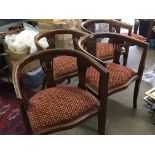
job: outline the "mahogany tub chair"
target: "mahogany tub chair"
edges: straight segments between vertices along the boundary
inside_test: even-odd
[[[135,39],[131,37],[115,33],[98,33],[94,34],[90,34],[83,37],[79,40],[79,48],[84,52],[85,52],[101,63],[103,63],[106,68],[109,72],[108,94],[109,95],[114,94],[112,93],[118,92],[125,89],[134,81],[136,81],[135,84],[133,100],[133,107],[136,108],[137,106],[137,98],[141,81],[142,76],[145,64],[145,61],[148,47],[148,43]],[[121,65],[119,62],[120,57],[121,53],[121,47],[124,46],[130,46],[130,44],[134,44],[139,46],[142,50],[142,54],[140,60],[139,62],[138,60],[138,67],[137,71],[128,67]],[[96,45],[96,39],[98,39],[99,38],[106,38],[108,42],[109,39],[113,45],[114,53],[114,58],[112,63],[108,62],[106,63],[102,61],[99,58],[95,57],[96,55],[97,50]],[[94,93],[96,95],[97,95],[97,91],[100,85],[98,79],[99,81],[99,74],[94,68],[90,67],[87,71],[86,78],[86,85],[87,89]],[[133,52],[137,52],[135,49]],[[129,47],[129,51],[130,53],[130,49]]]
[[[102,32],[111,32],[120,33],[121,31],[121,29],[123,29],[127,31],[127,35],[131,36],[132,29],[132,25],[127,24],[117,20],[107,19],[91,19],[93,20],[88,20],[84,21],[81,25],[81,29],[85,32],[89,33],[89,34],[93,33]],[[96,56],[104,61],[113,59],[114,55],[113,51],[113,46],[110,42],[106,42],[102,41],[96,43],[97,53],[96,51]],[[123,64],[126,65],[128,53],[128,49],[126,49],[122,47],[121,54],[124,58]],[[102,39],[101,37],[100,41]]]
[[[13,69],[13,81],[17,98],[20,106],[28,134],[49,134],[55,132],[72,128],[78,125],[85,120],[95,115],[98,115],[98,131],[100,134],[104,134],[105,130],[106,111],[107,97],[107,91],[109,75],[108,71],[99,63],[95,60],[86,54],[82,52],[74,50],[64,49],[48,49],[33,54],[19,60],[16,65]],[[54,78],[54,72],[52,63],[55,58],[61,56],[70,56],[77,59],[77,64],[79,81],[78,86],[65,85],[57,86]],[[39,60],[43,71],[45,75],[46,83],[47,83],[46,88],[40,91],[33,95],[30,99],[26,96],[24,86],[21,79],[21,71],[24,66],[35,60]],[[96,69],[100,74],[100,85],[98,91],[99,96],[97,98],[92,94],[85,90],[85,82],[86,68],[91,66]]]
[[[77,50],[78,48],[77,44],[80,37],[84,36],[86,34],[82,32],[81,31],[65,29],[57,29],[55,30],[48,31],[46,32],[42,32],[35,36],[35,42],[38,49],[38,50],[51,49],[56,48],[57,43],[59,40],[56,39],[57,35],[61,35],[63,38],[63,35],[71,35],[72,37],[72,44],[74,49]],[[68,81],[70,82],[70,78],[76,76],[77,74],[77,65],[76,58],[75,58],[68,56],[62,56],[55,58],[53,62],[54,76],[54,78],[57,82],[61,81],[67,77],[68,77]],[[43,47],[39,42],[40,38],[41,40],[42,38],[46,38],[49,46],[48,48]],[[69,48],[71,47],[67,47],[65,48]],[[61,42],[61,40],[59,41]],[[62,48],[64,48],[63,46]]]

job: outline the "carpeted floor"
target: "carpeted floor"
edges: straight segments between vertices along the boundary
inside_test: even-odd
[[[17,103],[15,94],[14,90],[13,85],[7,82],[1,81],[0,79],[0,87],[1,85],[0,94],[0,134],[3,135],[13,135],[26,134],[26,133],[23,121],[22,122],[22,117]]]

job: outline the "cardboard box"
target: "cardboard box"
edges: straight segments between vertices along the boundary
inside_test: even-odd
[[[31,20],[37,22],[38,26],[40,32],[48,31],[53,29],[53,19],[35,19]]]
[[[56,35],[55,40],[56,40],[55,45],[56,43],[56,48],[65,48],[74,49],[73,45],[72,36],[72,35],[67,34],[61,35],[63,34],[58,35],[60,34]],[[56,29],[70,29],[75,30],[76,28],[76,24],[74,20],[66,19],[62,19],[58,20],[53,20],[53,28]]]
[[[35,20],[38,24],[38,25],[40,32],[52,30],[57,29],[64,29],[81,30],[81,26],[82,20],[80,19],[33,19],[34,22]],[[72,35],[68,35],[67,34],[63,35],[56,35],[56,47],[59,48],[66,48],[73,49]]]

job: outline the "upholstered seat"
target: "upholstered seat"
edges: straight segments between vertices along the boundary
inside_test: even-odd
[[[76,58],[69,56],[61,56],[54,58],[53,64],[54,74],[54,78],[57,79],[60,77],[64,76],[68,74],[75,73],[77,70],[77,63]]]
[[[141,35],[132,33],[131,36],[136,39],[144,41],[146,41],[146,38]]]
[[[30,105],[27,112],[31,123],[33,131],[36,132],[40,130],[45,128],[52,127],[54,128],[55,126],[65,124],[75,120],[82,116],[83,116],[88,113],[97,109],[99,105],[99,101],[94,97],[92,95],[77,87],[71,86],[63,86],[59,87],[54,87],[46,89],[40,92],[33,96],[30,100]]]
[[[137,99],[140,86],[141,79],[143,74],[143,71],[145,66],[146,54],[147,56],[148,43],[135,39],[132,37],[126,36],[121,34],[113,33],[92,33],[94,34],[89,34],[79,40],[79,48],[84,52],[86,52],[108,70],[109,74],[109,80],[107,88],[108,90],[108,95],[124,90],[133,82],[136,81],[135,84],[133,99],[133,108],[137,108]],[[96,57],[96,44],[95,40],[99,39],[100,38],[104,38],[108,40],[112,41],[113,44],[115,49],[114,51],[116,51],[114,55],[113,63],[108,62],[108,63],[103,62],[102,60]],[[101,73],[100,75],[93,67],[91,67],[87,68],[85,83],[85,88],[89,91],[93,93],[97,96],[100,96],[100,93],[96,92],[105,84],[99,81],[103,78]],[[134,68],[129,68],[120,64],[120,56],[121,48],[124,47],[128,52],[126,56],[128,57],[128,55],[131,50],[130,45],[134,45],[138,46],[140,50],[142,50],[140,59],[136,61],[137,67],[133,69]],[[140,51],[136,49],[138,48],[132,48],[132,52],[138,52]],[[126,60],[125,64],[129,64],[129,59],[126,59]]]
[[[131,37],[132,37],[139,40],[144,41],[146,41],[146,38],[141,35],[133,33],[132,32]],[[125,35],[129,35],[126,33],[121,33],[121,34]]]
[[[111,92],[109,91],[113,89],[117,88],[116,89],[122,86],[135,77],[137,77],[137,74],[135,72],[128,68],[124,66],[113,63],[108,63],[107,62],[106,67],[109,72],[109,76],[108,91]],[[99,74],[93,67],[89,67],[87,71],[86,78],[86,85],[90,88],[91,88],[96,91],[98,90],[99,80]]]
[[[51,134],[55,132],[66,130],[77,126],[85,120],[97,115],[98,121],[98,134],[105,134],[106,116],[106,110],[108,90],[107,91],[109,76],[109,74],[106,68],[100,65],[100,63],[95,60],[90,56],[88,54],[78,50],[62,49],[58,49],[51,49],[39,51],[33,54],[23,58],[19,60],[13,70],[13,80],[14,86],[19,104],[21,110],[27,133],[30,134]],[[40,90],[29,99],[26,93],[24,83],[20,82],[22,75],[22,69],[23,67],[35,60],[39,60],[46,82],[46,87]],[[61,82],[61,86],[57,84],[57,82],[54,78],[54,72],[57,70],[55,69],[63,66],[59,65],[55,66],[54,61],[61,61],[65,64],[67,59],[77,60],[77,70],[78,84],[75,85],[75,82],[71,87],[72,81],[71,81],[70,85],[65,85]],[[92,94],[85,90],[85,82],[86,68],[93,66],[101,75],[100,82],[102,87],[99,88],[98,92],[103,97],[95,96],[92,92]],[[64,80],[68,77],[64,76]]]

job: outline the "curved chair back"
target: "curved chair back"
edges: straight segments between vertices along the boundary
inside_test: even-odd
[[[122,22],[118,20],[108,19],[93,19],[91,20],[87,20],[82,23],[81,28],[83,31],[89,33],[89,34],[94,33],[101,33],[103,32],[108,33],[106,32],[113,33],[121,33],[121,30],[126,31],[127,35],[130,36],[131,36],[132,30],[132,25],[127,24]],[[103,44],[102,38],[100,38],[96,40],[97,51],[96,56],[100,58],[104,61],[111,60],[114,58],[114,54],[112,50],[113,47],[112,46],[110,43],[105,44],[104,42]],[[127,61],[128,55],[128,49],[126,48],[127,49],[122,49],[121,54],[122,56],[123,54],[124,59],[123,63],[125,67]]]
[[[93,20],[88,20],[84,21],[81,25],[81,29],[85,32],[89,33],[102,32],[113,32],[120,33],[121,29],[125,29],[129,32],[127,32],[130,37],[131,35],[132,29],[132,25],[130,25],[120,21],[111,19],[91,19]]]
[[[38,49],[39,50],[48,49],[57,48],[56,46],[56,42],[58,42],[57,35],[61,35],[62,37],[63,38],[59,41],[63,40],[63,41],[67,40],[67,36],[65,40],[64,34],[65,35],[71,35],[71,40],[70,40],[73,44],[74,49],[76,50],[78,46],[77,47],[77,43],[80,38],[81,37],[85,35],[86,34],[80,31],[68,29],[57,29],[55,30],[48,31],[46,32],[42,32],[35,36],[35,42]],[[39,42],[40,38],[41,40],[42,38],[46,38],[49,46],[50,47],[46,48],[42,46],[41,45]],[[63,46],[62,48],[64,48]]]
[[[109,76],[108,93],[109,95],[122,90],[126,89],[131,83],[132,82],[136,80],[135,85],[133,103],[133,107],[136,108],[137,106],[137,99],[141,81],[145,65],[147,51],[148,49],[148,43],[141,41],[132,37],[127,36],[115,33],[96,33],[92,34],[89,34],[85,36],[80,39],[78,44],[80,49],[99,62],[105,66],[109,72]],[[106,63],[104,62],[100,59],[96,57],[96,40],[101,38],[105,38],[113,44],[114,56],[113,63],[108,62]],[[131,66],[129,67],[124,66],[120,64],[120,56],[122,48],[123,47],[127,48],[131,46],[129,45],[136,45],[138,46],[128,50],[130,53],[130,50],[134,53],[138,52],[139,54],[139,50],[142,50],[141,54],[140,59],[134,62],[137,66],[137,70],[135,72],[135,66],[131,68]],[[92,67],[87,75],[87,82],[88,80],[87,87],[88,89],[96,94],[97,94],[96,91],[99,85],[98,83],[99,75]]]
[[[78,41],[80,38],[81,37],[85,35],[86,34],[80,31],[67,29],[57,29],[55,30],[48,31],[46,32],[42,32],[35,36],[35,43],[39,51],[40,50],[51,49],[58,48],[62,48],[73,49],[78,50]],[[75,59],[72,57],[60,57],[56,58],[53,65],[56,67],[54,67],[55,73],[55,78],[57,81],[58,82],[64,80],[67,76],[68,78],[68,82],[70,82],[70,78],[77,76],[77,64],[76,59]],[[45,47],[39,43],[40,39],[46,39],[48,44],[46,47]],[[44,80],[43,87],[45,86],[45,82]],[[61,45],[60,47],[58,46]],[[68,36],[65,36],[66,35]]]
[[[48,49],[35,53],[23,58],[18,61],[13,69],[12,77],[15,90],[16,94],[23,116],[24,121],[26,125],[28,133],[31,134],[45,134],[68,129],[78,125],[79,123],[88,118],[97,114],[99,118],[99,133],[103,135],[105,130],[106,114],[107,93],[108,81],[109,75],[107,70],[103,66],[97,62],[92,58],[86,54],[82,52],[74,50],[64,49]],[[77,59],[78,70],[79,82],[78,86],[57,86],[53,78],[53,72],[52,59],[58,56],[71,56]],[[38,92],[29,100],[25,92],[25,88],[22,82],[22,73],[21,71],[24,66],[35,60],[39,60],[46,79],[47,84],[47,88]],[[89,93],[85,91],[85,78],[87,67],[91,66],[100,72],[100,82],[99,95],[97,99]],[[42,97],[39,95],[44,94]],[[39,126],[37,125],[40,121]],[[61,109],[65,109],[64,111]]]
[[[81,38],[78,43],[79,47],[82,51],[87,53],[97,60],[103,62],[98,58],[96,56],[96,40],[102,38],[102,39],[106,38],[107,41],[112,43],[114,48],[112,49],[115,51],[114,54],[114,58],[113,62],[116,63],[120,64],[120,55],[122,48],[120,47],[126,47],[126,48],[130,46],[130,44],[133,44],[138,46],[141,47],[143,52],[142,53],[141,58],[139,63],[138,72],[141,77],[142,75],[145,64],[146,56],[148,48],[148,43],[144,42],[134,38],[127,36],[115,33],[95,33],[93,34],[89,34]]]

